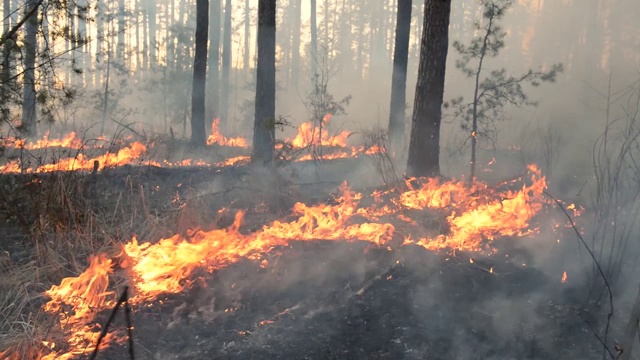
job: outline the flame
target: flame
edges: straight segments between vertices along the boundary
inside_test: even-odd
[[[121,149],[116,153],[108,152],[102,155],[95,157],[88,157],[81,152],[75,157],[64,158],[54,163],[45,164],[41,165],[36,168],[25,168],[24,173],[42,173],[60,171],[74,171],[79,170],[92,171],[94,167],[94,162],[98,163],[98,170],[102,170],[107,167],[121,166],[134,163],[139,160],[147,151],[147,147],[143,144],[139,142],[135,142],[126,147]],[[22,172],[22,167],[19,161],[14,160],[0,167],[0,173],[17,173]],[[147,164],[158,165],[157,163],[151,161]]]
[[[56,314],[60,325],[68,335],[66,339],[68,345],[72,350],[65,354],[59,355],[52,353],[42,359],[67,359],[93,351],[94,346],[100,334],[100,328],[91,324],[98,312],[113,304],[113,292],[107,290],[109,283],[109,276],[112,272],[112,260],[103,254],[89,258],[89,266],[86,271],[77,277],[63,279],[60,285],[54,285],[44,293],[52,299],[44,305],[44,310],[52,314]],[[105,346],[114,340],[114,334],[110,333],[103,339]]]
[[[82,149],[86,146],[82,139],[77,136],[76,132],[72,131],[61,138],[49,138],[51,132],[47,131],[40,140],[27,142],[23,139],[13,137],[9,137],[5,139],[0,139],[0,145],[5,147],[20,148],[31,150],[42,149],[52,147],[62,147],[70,149]],[[106,137],[101,136],[96,139],[98,140],[107,141]],[[101,146],[96,143],[96,147]]]
[[[306,122],[299,125],[297,134],[290,142],[294,148],[305,148],[312,145],[316,146],[320,145],[328,147],[347,147],[347,140],[351,133],[349,131],[345,130],[334,136],[330,136],[326,128],[325,127],[331,118],[331,113],[324,116],[321,122],[322,128],[314,126],[313,122]]]
[[[216,145],[234,147],[247,148],[249,147],[246,139],[242,137],[228,138],[222,135],[219,131],[219,124],[220,118],[217,118],[212,121],[211,133],[207,139],[207,145],[218,144]]]
[[[123,245],[119,255],[112,257],[102,254],[90,258],[88,269],[77,277],[67,278],[44,293],[50,299],[43,309],[57,317],[59,329],[66,335],[66,343],[49,349],[49,358],[70,358],[92,348],[100,331],[96,321],[97,314],[113,306],[115,298],[109,288],[109,278],[117,263],[120,275],[127,278],[134,292],[128,302],[133,306],[148,306],[161,295],[181,292],[190,287],[197,269],[214,272],[246,258],[259,261],[261,265],[267,266],[262,256],[278,247],[287,245],[292,241],[363,241],[389,248],[392,239],[399,237],[393,222],[400,221],[403,227],[418,228],[420,222],[411,218],[405,210],[436,208],[450,214],[442,219],[450,229],[444,234],[412,240],[410,233],[399,238],[404,246],[412,244],[431,250],[449,249],[479,252],[490,250],[490,241],[501,236],[523,236],[531,233],[530,222],[544,204],[542,194],[547,184],[539,169],[533,165],[529,167],[530,181],[516,190],[497,191],[480,182],[468,189],[459,180],[443,181],[436,179],[414,179],[408,182],[408,190],[401,192],[373,193],[375,205],[362,206],[363,195],[351,190],[346,183],[341,186],[339,195],[330,202],[311,205],[296,203],[289,218],[274,221],[251,233],[240,232],[245,212],[237,211],[233,224],[225,229],[204,230],[198,229],[160,240],[155,243],[140,242],[135,237]],[[105,346],[121,338],[114,332],[109,334]],[[386,201],[382,195],[390,195],[391,199]],[[422,186],[411,186],[415,182],[421,182]],[[384,202],[389,200],[393,206]]]
[[[561,278],[561,283],[566,283],[567,279],[568,275],[567,277],[567,273],[568,272],[564,271]]]

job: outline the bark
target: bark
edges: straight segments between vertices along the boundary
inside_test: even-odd
[[[210,0],[209,13],[209,42],[208,69],[207,92],[207,101],[208,107],[206,120],[212,120],[218,116],[219,112],[220,97],[219,92],[220,85],[219,80],[220,46],[220,30],[221,8],[221,4],[220,0]]]
[[[274,156],[275,134],[275,101],[276,85],[275,62],[276,40],[276,0],[259,0],[258,28],[257,41],[257,69],[256,88],[255,111],[252,162],[257,163],[271,163]]]
[[[394,146],[398,145],[404,135],[405,129],[405,116],[406,94],[408,56],[410,33],[412,4],[412,0],[399,0],[397,10],[397,19],[395,35],[395,44],[393,62],[389,130],[390,143]]]
[[[23,91],[22,118],[22,129],[25,135],[33,137],[37,135],[36,120],[36,101],[35,78],[35,63],[36,57],[37,35],[38,19],[37,12],[28,18],[25,24],[25,32],[24,45],[25,49],[24,66]],[[28,0],[26,9],[29,11],[39,6],[38,1],[34,0]]]
[[[318,62],[317,36],[317,7],[316,0],[311,0],[310,19],[311,45],[310,43],[311,51],[311,60],[312,78],[315,77],[318,72],[317,66]]]
[[[191,130],[191,141],[193,145],[202,146],[206,145],[205,112],[205,86],[207,58],[209,2],[209,0],[197,0],[196,9],[195,52],[193,70],[192,105]]]
[[[230,78],[231,56],[232,51],[231,46],[232,17],[231,16],[231,0],[226,0],[225,7],[224,30],[222,61],[222,86],[220,110],[220,116],[223,121],[228,121],[228,109],[230,86]]]
[[[440,172],[439,163],[439,146],[441,115],[441,108],[443,100],[447,52],[448,54],[448,30],[450,18],[451,0],[425,0],[425,9],[419,68],[416,88],[407,171],[408,176],[438,176]]]

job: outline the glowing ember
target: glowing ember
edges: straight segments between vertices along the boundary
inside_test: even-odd
[[[207,139],[207,145],[218,144],[216,145],[233,147],[248,148],[248,144],[245,138],[241,137],[232,138],[228,138],[222,135],[219,131],[219,124],[220,118],[215,118],[212,123],[211,133]]]
[[[50,352],[49,358],[69,358],[91,349],[100,331],[95,315],[112,307],[115,299],[109,288],[109,278],[115,263],[122,269],[119,273],[129,279],[130,286],[134,291],[129,301],[133,306],[151,303],[163,294],[180,293],[191,286],[196,268],[213,272],[245,258],[256,260],[267,266],[261,257],[276,247],[288,245],[290,241],[364,241],[383,246],[389,246],[397,231],[392,222],[397,221],[410,228],[417,228],[417,222],[402,211],[430,208],[444,209],[449,215],[442,220],[449,226],[449,232],[431,238],[425,237],[415,241],[409,235],[404,238],[403,245],[415,244],[431,250],[448,249],[472,251],[492,251],[490,241],[501,236],[523,236],[532,232],[529,223],[544,204],[542,194],[546,187],[545,179],[535,165],[530,167],[530,184],[522,185],[519,190],[496,191],[481,183],[467,190],[460,181],[442,181],[435,179],[416,179],[408,183],[421,182],[421,186],[411,186],[403,193],[384,193],[395,197],[389,200],[394,206],[385,205],[381,192],[373,194],[376,204],[367,208],[361,205],[362,195],[343,185],[338,196],[329,204],[307,205],[299,202],[294,205],[291,219],[274,221],[253,233],[244,234],[240,230],[245,213],[237,212],[233,225],[226,229],[194,230],[184,235],[178,234],[154,243],[141,243],[135,238],[123,245],[120,255],[114,258],[101,254],[91,258],[88,269],[77,277],[65,279],[45,293],[51,300],[43,308],[48,312],[57,316],[58,326],[66,336],[66,344],[48,348]],[[116,333],[110,333],[104,346],[119,339]],[[377,214],[384,214],[388,222],[378,220]]]

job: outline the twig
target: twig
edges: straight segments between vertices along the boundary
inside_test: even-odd
[[[95,360],[99,350],[99,347],[103,339],[106,335],[111,324],[115,317],[120,306],[124,303],[125,309],[125,313],[128,330],[129,340],[129,350],[130,358],[134,360],[133,346],[133,340],[131,336],[131,332],[132,330],[130,316],[130,311],[129,307],[127,303],[128,297],[128,286],[125,286],[123,291],[112,311],[98,339],[95,347],[89,360]]]
[[[631,315],[626,328],[623,341],[621,345],[621,353],[618,360],[627,360],[631,359],[632,350],[635,336],[638,329],[638,325],[640,318],[640,288],[637,296],[632,310]]]
[[[610,309],[607,315],[607,321],[605,331],[603,344],[607,352],[614,358],[613,354],[606,345],[606,342],[610,325],[610,322],[614,312],[613,297],[612,290],[605,274],[591,249],[589,247],[577,228],[571,216],[567,211],[561,202],[548,192],[544,190],[544,194],[556,203],[568,219],[571,226],[578,238],[589,254],[603,280],[608,293]]]

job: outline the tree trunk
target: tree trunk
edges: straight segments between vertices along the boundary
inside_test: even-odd
[[[78,5],[77,9],[78,15],[78,19],[77,30],[78,38],[84,41],[88,37],[87,28],[87,19],[89,8],[88,0],[77,0],[76,2]],[[88,41],[81,46],[79,65],[79,69],[84,69],[88,68],[89,61],[87,59],[89,53],[88,50]],[[86,85],[89,81],[87,73],[83,72],[81,76],[81,84]]]
[[[207,94],[206,93],[208,107],[206,120],[211,121],[219,115],[219,107],[220,103],[219,96],[219,90],[220,86],[219,77],[220,49],[220,34],[221,4],[220,0],[210,0],[209,15],[209,46],[208,67]]]
[[[175,35],[171,29],[174,24],[174,20],[175,4],[174,0],[170,0],[166,5],[165,12],[165,20],[166,42],[167,42],[166,49],[166,65],[170,71],[175,69]]]
[[[148,0],[147,4],[148,18],[149,25],[148,29],[149,33],[149,65],[151,69],[155,68],[157,60],[156,51],[157,51],[156,36],[156,21],[157,13],[156,2],[153,0]]]
[[[296,0],[298,1],[294,1],[292,6],[294,7],[293,13],[292,46],[291,53],[292,51],[291,70],[291,81],[294,87],[297,88],[299,81],[300,54],[301,22],[301,5],[300,0]]]
[[[244,29],[244,43],[243,64],[244,72],[248,77],[250,66],[250,7],[250,0],[245,0]]]
[[[317,36],[317,7],[316,0],[311,0],[310,19],[311,45],[310,43],[311,51],[311,60],[312,78],[316,76],[318,73],[317,65],[318,61]]]
[[[4,108],[9,98],[11,78],[11,49],[14,41],[8,40],[2,45],[2,71],[1,75],[2,92],[0,95],[0,105]],[[3,14],[4,18],[3,23],[3,34],[7,34],[10,30],[11,22],[10,24],[11,16],[11,4],[10,0],[3,0]],[[0,118],[0,120],[4,119],[7,114],[3,113]]]
[[[191,132],[191,141],[193,145],[202,146],[206,145],[205,112],[205,91],[207,56],[209,9],[209,0],[197,0],[196,7],[195,53],[194,58],[193,72],[192,103]]]
[[[256,88],[255,111],[252,162],[257,163],[271,163],[274,156],[275,134],[275,101],[276,85],[275,62],[276,38],[276,0],[259,0],[258,28],[257,37],[257,71]]]
[[[25,50],[24,67],[23,90],[22,119],[22,130],[26,136],[34,137],[37,135],[36,120],[36,101],[35,78],[35,68],[38,22],[38,11],[27,20],[25,27],[25,33],[24,44]],[[38,0],[28,0],[26,10],[27,13],[37,5]]]
[[[125,66],[125,34],[126,30],[125,7],[125,0],[119,0],[118,5],[118,17],[117,15],[118,23],[118,30],[117,57],[117,61],[123,66]]]
[[[231,11],[232,13],[231,4],[231,0],[226,0],[225,6],[224,29],[222,60],[222,85],[220,111],[220,116],[223,121],[228,121],[228,116],[229,112],[228,109],[230,86],[230,78],[231,56],[232,49],[231,48],[231,40],[232,22]]]
[[[425,10],[420,59],[414,106],[407,170],[408,176],[438,176],[440,172],[439,163],[439,144],[441,117],[441,108],[443,100],[446,65],[448,49],[448,32],[451,4],[451,0],[425,0]]]
[[[389,139],[394,147],[399,144],[405,132],[406,83],[411,20],[412,0],[398,0],[397,19],[395,35],[395,45],[393,63],[389,130]]]

